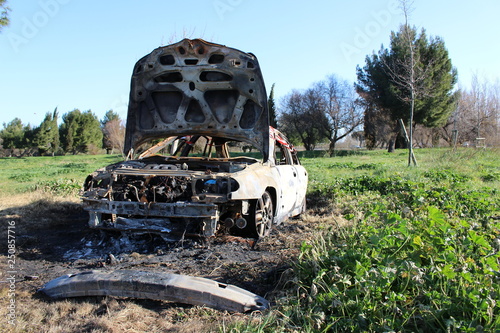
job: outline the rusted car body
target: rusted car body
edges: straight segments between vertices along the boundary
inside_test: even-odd
[[[127,160],[102,168],[89,175],[84,184],[82,198],[84,207],[90,214],[89,225],[95,228],[167,234],[199,235],[208,237],[222,231],[257,237],[268,236],[272,226],[304,212],[307,181],[307,172],[300,164],[295,150],[282,133],[269,126],[269,116],[265,86],[257,59],[253,54],[198,39],[185,39],[177,43],[155,49],[136,63],[132,76],[130,97],[126,128],[125,149]],[[235,144],[254,147],[257,152],[244,157],[241,153],[230,156]],[[141,146],[161,141],[144,152]],[[165,155],[156,154],[163,149],[170,152]]]

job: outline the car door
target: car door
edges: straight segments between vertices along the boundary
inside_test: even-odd
[[[279,197],[278,208],[285,217],[291,216],[291,214],[297,205],[297,190],[299,186],[298,177],[299,175],[296,167],[293,163],[292,157],[288,148],[279,142],[276,142],[275,147],[275,158],[276,168],[278,171],[280,177],[279,182]]]
[[[307,192],[308,176],[306,169],[302,165],[298,164],[294,164],[296,172],[296,199],[295,204],[294,215],[302,214],[305,207],[306,193]]]

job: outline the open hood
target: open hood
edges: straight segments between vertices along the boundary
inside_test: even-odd
[[[185,39],[177,43],[155,49],[136,63],[132,76],[130,96],[127,119],[124,151],[127,155],[131,149],[136,150],[139,145],[153,139],[182,135],[205,135],[246,142],[260,150],[264,156],[268,156],[269,144],[269,119],[265,86],[258,61],[254,55],[221,45],[210,43],[200,39]]]

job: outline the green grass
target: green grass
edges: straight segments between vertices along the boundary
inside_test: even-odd
[[[296,281],[288,291],[288,298],[277,300],[277,304],[259,324],[248,323],[235,325],[235,331],[262,332],[289,331],[313,332],[476,332],[500,330],[500,211],[500,151],[466,149],[453,152],[445,149],[417,150],[418,167],[407,167],[406,152],[391,154],[379,151],[362,151],[357,154],[331,158],[301,158],[310,175],[308,197],[313,210],[319,205],[330,205],[352,223],[340,229],[332,218],[325,218],[321,226],[322,230],[314,242],[303,243],[294,267]]]
[[[47,190],[62,194],[66,194],[70,193],[76,195],[83,183],[85,177],[96,169],[117,161],[123,158],[118,155],[68,155],[70,156],[40,157],[6,158],[0,158],[0,197],[7,196],[18,193],[22,193],[38,189]]]
[[[423,178],[425,173],[449,173],[470,178],[469,186],[476,187],[476,183],[481,187],[486,179],[488,185],[500,189],[500,167],[499,163],[500,150],[485,150],[465,149],[454,152],[448,149],[420,149],[416,151],[419,167],[407,167],[407,152],[403,150],[390,153],[383,151],[356,151],[356,155],[349,155],[344,157],[322,158],[301,158],[301,162],[308,170],[311,175],[311,183],[313,189],[315,184],[327,184],[333,179],[364,175],[380,177],[392,177],[397,176],[417,181]]]
[[[340,153],[335,157],[327,157],[321,152],[301,152],[301,161],[308,170],[310,177],[308,196],[311,214],[326,207],[351,223],[340,228],[329,213],[318,224],[318,237],[301,245],[299,257],[294,260],[294,277],[287,285],[287,296],[276,300],[272,309],[257,320],[250,318],[220,330],[238,332],[443,332],[490,332],[500,330],[500,150],[460,149],[456,151],[445,149],[423,149],[415,151],[420,166],[408,168],[406,152],[360,151]],[[120,156],[91,156],[40,157],[0,159],[0,196],[36,189],[75,195],[87,174],[99,167],[118,161]]]

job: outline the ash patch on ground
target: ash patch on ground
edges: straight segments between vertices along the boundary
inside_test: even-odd
[[[273,229],[270,236],[255,243],[253,239],[220,235],[203,242],[198,239],[186,239],[171,241],[146,235],[140,237],[118,234],[104,234],[88,227],[88,215],[77,200],[70,201],[66,198],[39,196],[34,200],[10,198],[0,203],[0,224],[5,226],[14,222],[16,227],[16,252],[15,259],[16,281],[16,304],[19,310],[19,326],[15,332],[31,332],[34,327],[37,331],[94,332],[130,331],[145,332],[151,331],[192,333],[220,331],[220,324],[259,319],[259,314],[239,314],[207,308],[163,301],[108,297],[85,297],[62,300],[54,300],[36,291],[48,282],[60,276],[92,270],[114,270],[125,269],[182,274],[209,278],[222,283],[232,284],[266,298],[273,305],[282,298],[286,297],[294,286],[293,262],[298,258],[301,243],[315,239],[322,223],[316,211],[311,209],[301,219],[292,219]],[[0,271],[7,272],[7,252],[6,242],[0,242]],[[2,298],[0,303],[7,310],[8,298]],[[5,292],[8,285],[0,282],[0,292]],[[1,239],[7,239],[6,227],[0,233]],[[19,205],[20,200],[28,203]]]
[[[111,233],[90,229],[87,225],[88,216],[78,204],[67,204],[63,209],[55,203],[51,206],[45,203],[36,205],[36,209],[46,209],[40,214],[35,214],[31,208],[21,210],[22,214],[6,210],[1,211],[0,222],[14,220],[19,229],[17,236],[16,261],[19,288],[33,293],[47,282],[62,275],[78,273],[89,270],[110,270],[127,269],[147,271],[160,271],[208,278],[224,283],[232,284],[268,298],[276,291],[276,287],[282,278],[281,273],[288,270],[297,254],[301,242],[311,237],[312,232],[301,219],[293,219],[280,226],[275,227],[270,236],[258,241],[251,239],[226,235],[221,235],[205,240],[187,238],[168,241],[156,235],[135,236],[129,233]]]

